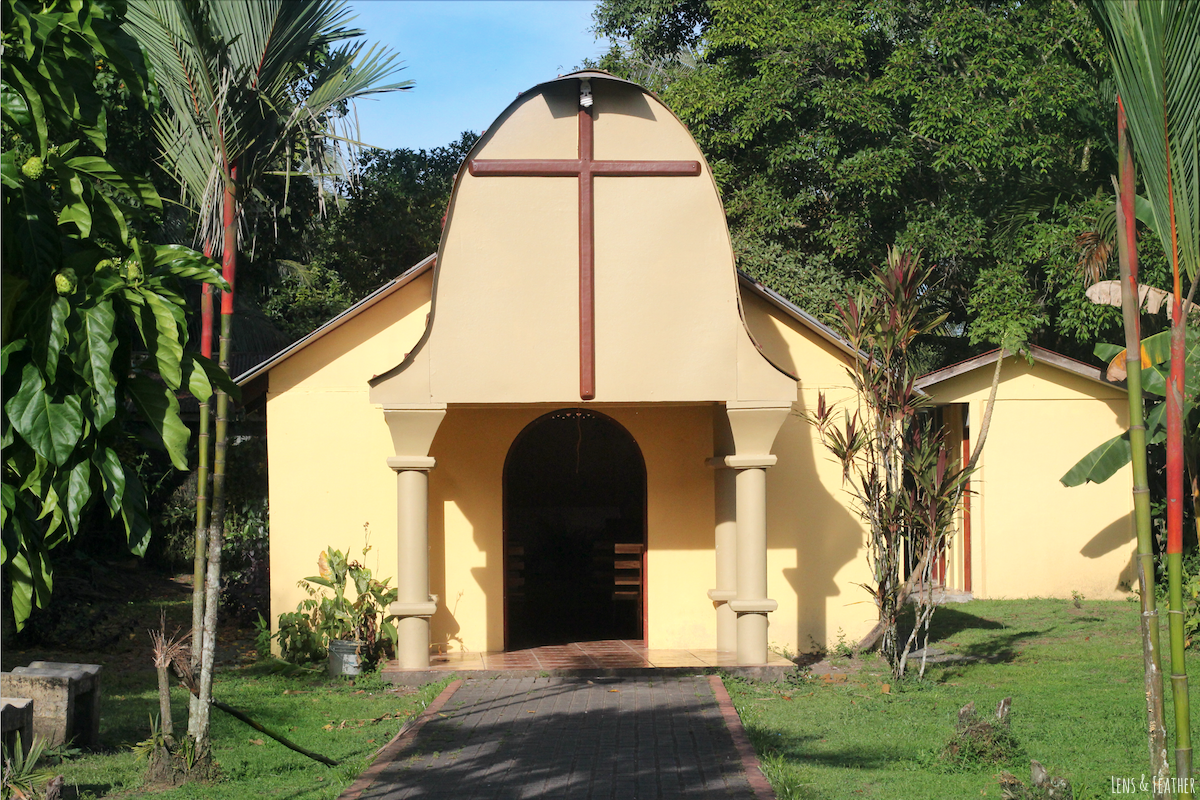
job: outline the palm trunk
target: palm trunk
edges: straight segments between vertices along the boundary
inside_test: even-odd
[[[212,505],[208,531],[207,573],[204,585],[205,597],[204,629],[207,633],[201,647],[199,709],[196,741],[198,752],[207,754],[209,750],[210,713],[219,597],[225,502],[224,489],[228,431],[229,396],[225,391],[217,390],[214,459],[212,481]],[[223,276],[229,288],[222,296],[220,325],[219,358],[220,367],[228,374],[232,334],[233,303],[236,267],[236,200],[233,189],[237,176],[236,161],[230,168],[223,206],[224,242],[223,259]]]
[[[1176,262],[1171,339],[1171,367],[1167,398],[1167,457],[1168,531],[1167,554],[1169,617],[1173,702],[1175,714],[1176,746],[1175,776],[1178,780],[1180,796],[1190,795],[1189,779],[1191,775],[1190,712],[1185,658],[1184,610],[1182,594],[1183,465],[1182,422],[1182,399],[1185,364],[1184,357],[1185,321]]]
[[[197,671],[204,640],[204,580],[206,569],[206,551],[208,516],[209,452],[209,435],[210,421],[209,404],[207,400],[200,403],[199,412],[196,517],[194,556],[192,625],[194,646],[192,650],[192,669]],[[205,358],[212,358],[213,312],[212,286],[206,282],[202,287],[201,310],[202,321],[200,351]],[[197,698],[189,693],[189,734],[196,738],[200,706]],[[212,246],[208,242],[204,246],[205,255],[211,258]]]
[[[1168,796],[1166,790],[1169,767],[1166,751],[1159,621],[1155,589],[1144,411],[1141,378],[1140,310],[1137,277],[1136,220],[1134,210],[1134,176],[1132,150],[1129,145],[1123,104],[1118,97],[1119,195],[1117,208],[1118,250],[1121,278],[1129,412],[1129,438],[1132,451],[1133,497],[1138,546],[1137,565],[1141,603],[1140,629],[1142,638],[1148,726],[1148,742],[1153,780],[1153,795],[1157,800]]]

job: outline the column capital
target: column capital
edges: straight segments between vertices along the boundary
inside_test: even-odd
[[[776,465],[778,458],[773,454],[762,454],[760,455],[742,455],[716,456],[706,459],[706,465],[715,469],[732,468],[730,469],[766,468]]]
[[[729,601],[729,605],[735,612],[742,613],[764,613],[773,612],[778,609],[778,602],[773,599],[734,599]]]
[[[412,405],[389,404],[382,406],[383,415],[391,436],[396,457],[401,459],[427,455],[435,435],[446,414],[446,404]]]
[[[393,456],[387,458],[387,463],[390,468],[397,472],[415,470],[428,472],[434,468],[436,464],[436,458],[425,456]]]
[[[711,589],[707,591],[707,595],[713,602],[727,602],[736,598],[736,590],[732,589]]]
[[[409,603],[395,602],[389,606],[389,613],[398,617],[429,617],[436,613],[437,607],[437,598],[432,596],[428,602],[407,602]]]

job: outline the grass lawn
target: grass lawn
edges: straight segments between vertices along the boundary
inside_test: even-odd
[[[893,683],[884,662],[873,655],[857,663],[835,658],[834,663],[851,669],[842,683],[799,672],[783,686],[727,680],[730,693],[779,798],[829,799],[858,797],[952,799],[1002,797],[997,775],[1005,768],[1028,784],[1030,758],[1073,783],[1076,800],[1114,796],[1112,778],[1139,778],[1149,771],[1137,607],[1134,603],[1083,601],[1079,609],[1069,600],[979,601],[939,608],[935,615],[930,646],[979,661],[930,665],[924,682]],[[951,765],[938,756],[953,734],[958,709],[971,701],[988,717],[1004,697],[1012,697],[1011,729],[1023,752],[1004,764]],[[1196,675],[1191,666],[1192,707],[1197,709]],[[1171,726],[1170,685],[1167,680],[1167,720]],[[1149,792],[1122,795],[1149,798]]]
[[[83,618],[52,646],[6,645],[2,656],[5,670],[37,659],[102,664],[101,749],[71,753],[59,763],[42,765],[65,778],[64,798],[140,798],[226,800],[246,798],[287,798],[293,800],[336,798],[368,764],[374,753],[393,738],[405,721],[420,713],[446,684],[432,684],[417,691],[385,684],[376,676],[330,679],[321,671],[290,668],[280,662],[253,662],[250,632],[223,627],[218,671],[214,684],[215,698],[249,714],[265,726],[278,731],[301,746],[341,762],[340,766],[329,768],[292,751],[219,710],[212,709],[212,741],[225,781],[211,785],[192,785],[161,791],[142,786],[147,762],[137,760],[130,746],[150,736],[151,718],[158,715],[157,680],[149,652],[148,628],[158,628],[160,613],[165,614],[169,631],[187,627],[191,604],[183,591],[159,593],[120,604],[97,602],[87,607],[95,616]],[[171,689],[176,731],[186,730],[186,692],[178,687]],[[84,644],[70,647],[70,639]]]
[[[416,692],[398,691],[374,676],[351,679],[327,679],[322,673],[276,673],[268,663],[221,671],[214,683],[214,696],[304,747],[340,762],[340,767],[327,767],[288,749],[217,709],[212,710],[212,735],[214,754],[226,779],[214,785],[189,785],[165,791],[141,792],[146,763],[137,759],[129,746],[149,735],[150,717],[158,712],[154,671],[105,676],[101,736],[106,747],[102,752],[80,754],[51,769],[64,775],[67,785],[75,788],[77,797],[154,797],[166,800],[286,797],[290,800],[336,798],[368,764],[371,756],[395,735],[405,721],[419,713],[446,684],[432,684]],[[178,689],[172,691],[176,727],[186,727],[186,695]]]

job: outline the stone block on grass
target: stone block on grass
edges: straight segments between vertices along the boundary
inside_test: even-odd
[[[26,667],[18,667],[7,673],[0,673],[0,695],[7,697],[24,697],[33,700],[33,734],[44,739],[48,747],[56,747],[72,741],[81,746],[96,746],[99,742],[100,678],[102,669],[101,665],[35,661]]]

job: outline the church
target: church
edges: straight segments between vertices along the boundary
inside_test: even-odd
[[[602,72],[588,70],[546,82],[520,95],[481,138],[458,172],[438,251],[319,329],[237,379],[248,394],[266,395],[270,498],[271,616],[294,609],[303,594],[296,581],[316,572],[316,557],[327,545],[343,550],[398,587],[399,666],[425,668],[432,653],[493,652],[577,641],[639,640],[654,649],[711,649],[736,654],[737,664],[764,664],[770,651],[809,651],[861,636],[876,622],[863,526],[842,486],[841,467],[827,455],[806,415],[822,390],[831,402],[854,402],[847,368],[854,355],[833,330],[736,270],[721,200],[708,165],[684,125],[651,92]],[[1064,499],[1075,522],[1070,542],[1114,529],[1118,562],[1132,554],[1129,494],[1113,486],[1076,488]],[[1084,436],[1101,441],[1120,428],[1119,406],[1107,391]],[[1029,553],[1043,531],[996,532],[987,552]],[[1041,595],[1070,596],[1072,576],[1061,575],[1033,588]],[[1118,592],[1119,572],[1106,561],[1096,584]],[[1060,569],[1093,569],[1084,553]]]

